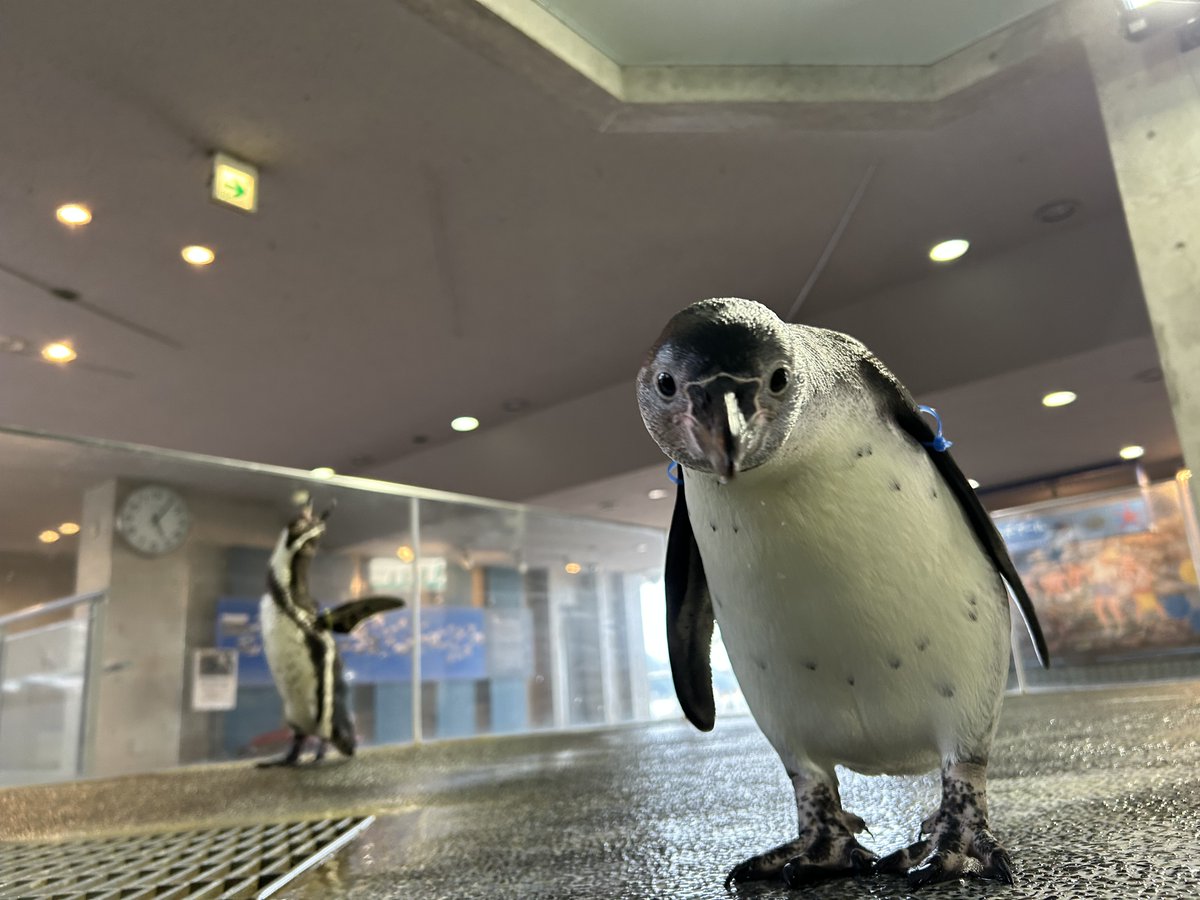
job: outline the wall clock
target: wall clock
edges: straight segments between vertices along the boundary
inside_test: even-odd
[[[190,527],[190,513],[185,500],[178,492],[166,486],[149,484],[139,487],[128,494],[120,506],[115,524],[116,529],[132,549],[148,556],[159,556],[177,549],[185,540]]]

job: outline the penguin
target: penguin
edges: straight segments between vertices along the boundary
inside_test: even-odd
[[[796,888],[835,877],[878,872],[906,876],[910,888],[973,875],[1012,884],[1011,857],[987,824],[986,770],[1010,663],[1009,587],[1041,663],[1048,666],[1047,648],[1030,599],[995,527],[951,456],[948,443],[901,383],[861,342],[835,331],[785,323],[763,304],[741,299],[704,299],[671,318],[637,375],[637,399],[646,429],[680,471],[665,565],[668,647],[676,693],[686,717],[703,732],[715,725],[709,649],[716,620],[747,705],[784,765],[795,796],[799,836],[744,861],[729,871],[725,886],[774,879]],[[864,774],[917,774],[941,767],[941,806],[922,822],[916,841],[880,859],[855,838],[867,824],[840,804],[836,765]]]
[[[292,746],[284,756],[258,762],[259,767],[296,766],[307,737],[316,737],[319,742],[313,762],[322,761],[330,741],[345,757],[353,756],[357,743],[348,687],[333,634],[349,634],[364,618],[404,607],[403,599],[385,596],[369,596],[320,612],[308,589],[308,569],[325,529],[329,510],[317,517],[310,502],[281,532],[270,558],[267,580],[268,590],[260,602],[260,619],[264,649],[270,671],[284,705],[285,718],[293,734]]]

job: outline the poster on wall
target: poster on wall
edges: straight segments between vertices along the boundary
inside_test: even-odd
[[[1166,482],[1146,489],[1123,493],[1103,500],[999,516],[996,522],[1035,606],[1052,658],[1072,662],[1099,662],[1200,649],[1200,590],[1187,536],[1185,513],[1175,482]]]
[[[193,651],[192,684],[192,709],[198,711],[217,711],[230,710],[236,708],[238,673],[238,653],[235,649],[212,648],[198,648]]]
[[[483,609],[473,607],[431,606],[422,609],[421,634],[421,667],[424,680],[476,680],[488,677],[488,622]],[[365,620],[350,635],[337,635],[338,645],[349,680],[359,683],[409,682],[412,678],[413,625],[412,610],[406,608]],[[240,681],[243,686],[270,684],[271,678],[263,650],[259,618],[259,600],[226,596],[217,601],[217,647],[234,650],[240,659]]]

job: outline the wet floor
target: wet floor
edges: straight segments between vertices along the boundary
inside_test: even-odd
[[[149,776],[0,792],[0,839],[21,839],[369,813],[380,816],[374,826],[285,894],[295,898],[721,898],[725,871],[744,857],[793,836],[795,810],[782,768],[750,719],[732,719],[705,736],[681,722],[563,735],[489,739],[370,751],[356,759],[300,771],[256,770],[243,765],[214,766]],[[936,886],[919,893],[925,898],[1200,898],[1200,684],[1009,698],[992,756],[990,795],[992,827],[1013,853],[1017,887],[978,883]],[[874,836],[862,842],[884,852],[911,841],[920,820],[937,805],[935,778],[866,778],[847,774],[842,785],[845,806],[865,817]],[[790,895],[815,899],[911,897],[898,878],[838,882]],[[790,896],[783,886],[741,892],[759,898]]]

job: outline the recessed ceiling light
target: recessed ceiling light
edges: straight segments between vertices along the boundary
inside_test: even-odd
[[[56,208],[56,217],[61,223],[73,227],[87,225],[92,219],[92,214],[89,208],[83,204],[69,203]]]
[[[966,253],[970,245],[966,239],[955,238],[943,241],[933,246],[929,252],[929,258],[936,262],[948,262],[958,259]]]
[[[470,416],[459,416],[452,420],[450,424],[452,429],[458,432],[469,432],[478,428],[480,423],[477,418]]]
[[[64,341],[57,341],[46,344],[41,350],[41,356],[46,360],[52,362],[66,364],[76,359],[77,355],[70,342]]]
[[[1052,408],[1065,406],[1072,403],[1077,399],[1077,395],[1073,392],[1064,390],[1062,391],[1054,391],[1046,394],[1041,401],[1044,406]]]
[[[325,479],[332,478],[336,473],[334,469],[330,467],[318,467],[310,470],[310,473],[313,477]]]
[[[569,562],[564,567],[567,574],[574,575],[578,574],[582,571],[582,567],[580,564],[573,562]]]
[[[968,482],[969,486],[973,489],[978,489],[980,485],[979,482],[972,478],[968,478]]]
[[[58,530],[62,535],[74,535],[79,533],[80,527],[76,522],[65,522],[59,525]]]
[[[412,547],[405,545],[401,545],[396,551],[396,555],[402,562],[411,563],[415,558],[415,553]]]
[[[668,492],[664,489],[660,488],[650,489],[647,495],[650,500],[655,501],[664,499],[668,496]]]
[[[185,261],[194,266],[205,266],[211,264],[215,258],[215,253],[211,248],[200,245],[190,245],[184,247],[181,251],[181,256]]]
[[[1120,449],[1119,454],[1122,459],[1127,460],[1134,460],[1143,456],[1145,452],[1144,447],[1137,445],[1128,445]]]
[[[47,529],[41,532],[38,537],[39,541],[48,544],[53,543],[59,540],[61,535],[56,531]]]

